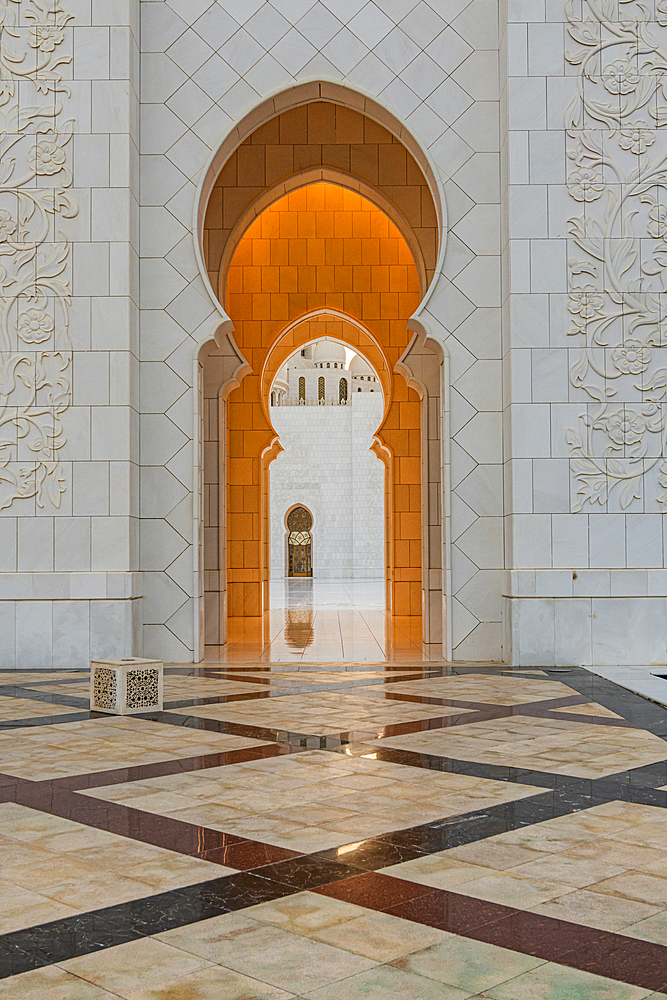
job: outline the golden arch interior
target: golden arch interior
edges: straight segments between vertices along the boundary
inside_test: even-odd
[[[386,129],[352,109],[319,101],[282,113],[258,129],[236,151],[220,173],[207,210],[203,244],[209,276],[234,327],[232,337],[207,345],[200,358],[203,424],[202,487],[203,510],[201,576],[203,643],[219,647],[227,640],[227,623],[261,621],[269,601],[269,464],[282,448],[270,420],[269,396],[272,379],[289,354],[308,341],[332,335],[365,356],[381,377],[385,400],[384,418],[372,446],[386,466],[385,530],[387,605],[393,615],[410,620],[427,642],[442,641],[442,589],[433,588],[433,568],[441,572],[441,506],[431,488],[442,473],[427,437],[438,438],[439,419],[429,420],[429,407],[439,406],[439,368],[443,359],[407,327],[434,272],[437,249],[437,225],[430,188],[406,147]],[[424,357],[432,359],[430,376],[424,379]]]

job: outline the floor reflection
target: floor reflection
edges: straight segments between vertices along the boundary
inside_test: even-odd
[[[424,645],[421,640],[421,618],[391,616],[385,609],[385,582],[381,579],[359,580],[279,579],[271,582],[270,609],[262,618],[229,618],[228,642],[226,647],[206,646],[206,660],[219,662],[234,661],[292,661],[300,659],[313,662],[408,661],[441,660],[442,645]]]
[[[303,650],[313,643],[315,635],[314,628],[314,610],[301,610],[287,610],[285,616],[285,623],[284,636],[286,644],[292,649]]]

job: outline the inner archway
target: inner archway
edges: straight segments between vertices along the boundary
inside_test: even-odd
[[[290,554],[283,543],[282,526],[298,497],[315,518],[317,529],[313,542],[311,573],[323,598],[340,590],[341,599],[347,592],[346,582],[373,581],[366,589],[377,591],[377,584],[385,579],[384,511],[385,465],[375,452],[376,434],[384,419],[384,391],[379,375],[365,359],[339,336],[344,321],[319,317],[303,324],[314,337],[327,336],[300,344],[275,375],[271,390],[271,422],[279,437],[283,450],[270,465],[271,607],[288,606],[290,589],[282,583],[293,575]],[[319,585],[325,580],[341,585],[327,588]],[[272,357],[281,352],[275,348]]]

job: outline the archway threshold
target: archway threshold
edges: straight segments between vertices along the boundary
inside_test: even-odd
[[[228,622],[228,643],[224,646],[206,646],[205,662],[422,662],[442,659],[442,646],[438,644],[422,644],[421,639],[422,627],[421,616],[401,617],[389,615],[385,607],[385,582],[381,579],[361,579],[279,578],[271,581],[271,609],[260,618],[230,618]]]

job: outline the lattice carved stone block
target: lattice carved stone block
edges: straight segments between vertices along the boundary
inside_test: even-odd
[[[163,710],[163,662],[159,661],[135,658],[91,661],[90,696],[90,711],[121,715],[140,714]]]

